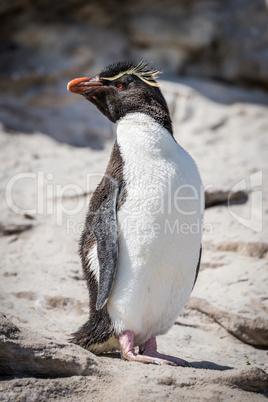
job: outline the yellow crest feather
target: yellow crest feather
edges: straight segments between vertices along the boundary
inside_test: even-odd
[[[142,60],[137,64],[137,65],[119,73],[116,75],[112,77],[107,77],[103,76],[102,78],[106,80],[112,81],[117,79],[126,74],[131,74],[135,75],[148,85],[156,87],[160,87],[161,86],[157,83],[153,81],[158,78],[158,76],[161,72],[157,70],[148,70],[148,68],[147,63]]]

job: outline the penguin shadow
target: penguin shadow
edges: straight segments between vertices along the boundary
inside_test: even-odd
[[[191,366],[190,368],[199,369],[211,370],[222,371],[231,370],[234,368],[229,366],[224,366],[208,361],[201,361],[199,362],[188,362],[192,365]],[[100,357],[104,357],[119,360],[121,359],[121,355],[120,352],[111,352],[109,353],[101,354],[97,355]]]
[[[229,366],[224,366],[208,361],[201,361],[199,362],[190,362],[191,366],[191,368],[200,369],[211,370],[222,371],[231,370],[234,368]]]

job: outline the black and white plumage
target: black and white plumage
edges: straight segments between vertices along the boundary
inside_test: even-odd
[[[81,94],[96,106],[108,119],[117,124],[117,136],[104,177],[92,196],[84,230],[80,243],[80,252],[83,268],[89,291],[90,303],[89,320],[74,335],[73,341],[97,354],[120,348],[124,358],[148,363],[188,365],[183,360],[159,354],[156,350],[155,336],[167,332],[188,300],[196,278],[200,262],[204,197],[202,184],[196,164],[187,152],[177,144],[173,136],[172,125],[167,105],[156,81],[157,71],[151,69],[143,62],[136,65],[131,63],[117,63],[109,66],[94,78],[79,78],[69,82],[68,89],[72,92]],[[134,346],[140,346],[140,354],[135,353]]]

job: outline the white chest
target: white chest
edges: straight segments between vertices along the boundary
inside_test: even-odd
[[[178,145],[167,131],[151,118],[141,113],[128,115],[118,123],[117,140],[124,163],[124,176],[128,197],[118,213],[119,245],[119,260],[117,276],[108,304],[108,311],[119,334],[122,330],[131,329],[136,335],[136,342],[144,341],[151,336],[166,332],[172,324],[189,297],[193,284],[200,250],[203,209],[203,192],[201,180],[196,166],[189,154]]]

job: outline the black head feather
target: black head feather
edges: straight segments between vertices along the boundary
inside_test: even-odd
[[[118,62],[110,64],[110,65],[103,69],[99,75],[100,78],[113,77],[127,70],[131,69],[135,67],[135,64],[129,61],[125,62]]]

